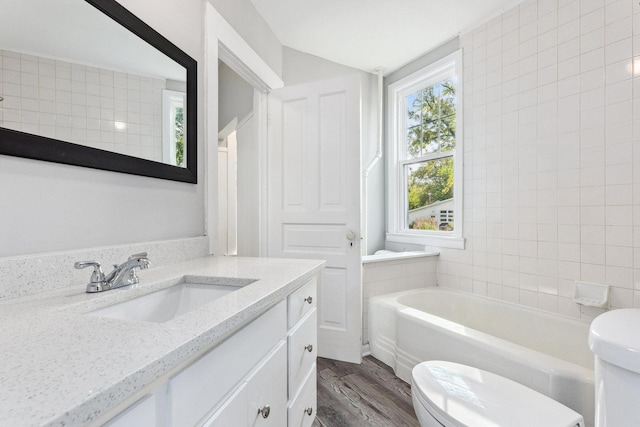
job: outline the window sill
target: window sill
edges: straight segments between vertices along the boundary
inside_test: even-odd
[[[465,239],[462,237],[438,235],[421,235],[413,233],[404,233],[400,232],[398,233],[387,233],[386,238],[388,241],[402,243],[421,245],[438,248],[465,249]]]

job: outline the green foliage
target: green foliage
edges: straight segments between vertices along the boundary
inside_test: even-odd
[[[176,166],[184,166],[184,149],[185,145],[184,124],[184,107],[177,107],[175,117],[175,126],[176,148]]]
[[[435,218],[417,218],[410,226],[411,229],[422,230],[438,230],[438,226]]]

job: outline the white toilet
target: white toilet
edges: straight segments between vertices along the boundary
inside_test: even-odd
[[[416,365],[412,372],[412,398],[415,411],[422,427],[543,427],[585,427],[583,417],[574,411],[544,395],[513,381],[489,372],[467,366],[445,361],[428,361]]]
[[[640,335],[638,331],[640,324],[640,309],[616,309],[600,315],[591,324],[589,335],[589,346],[594,355],[594,376],[596,405],[595,418],[595,427],[617,427],[640,426]]]

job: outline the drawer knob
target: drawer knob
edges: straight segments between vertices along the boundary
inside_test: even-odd
[[[308,352],[312,352],[313,350],[313,346],[314,345],[310,344],[304,347]]]
[[[304,411],[307,415],[311,416],[313,412],[313,408],[311,407],[309,407],[304,410]]]
[[[270,413],[270,407],[269,405],[265,405],[264,407],[258,409],[258,413],[262,415],[262,417],[266,419],[269,415]]]
[[[306,298],[303,300],[309,304],[312,304],[313,300],[312,296],[310,296]]]

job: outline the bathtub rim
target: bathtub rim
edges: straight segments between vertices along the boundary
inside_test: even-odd
[[[398,261],[407,259],[420,258],[435,257],[440,255],[439,251],[412,251],[394,252],[392,251],[388,253],[379,254],[365,255],[361,257],[361,263],[364,264],[376,263],[390,261]]]

